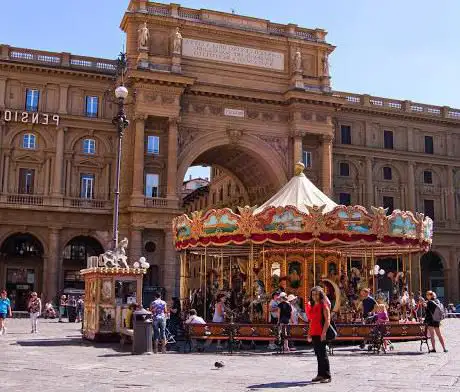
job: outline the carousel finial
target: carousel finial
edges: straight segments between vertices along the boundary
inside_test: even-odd
[[[300,161],[296,163],[295,166],[294,172],[295,176],[299,176],[299,175],[303,174],[305,167],[305,165],[301,162]]]

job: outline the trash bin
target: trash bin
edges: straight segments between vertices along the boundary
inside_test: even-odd
[[[152,335],[153,331],[152,326],[152,313],[144,309],[136,311],[133,315],[133,335],[132,354],[148,354],[152,353]]]

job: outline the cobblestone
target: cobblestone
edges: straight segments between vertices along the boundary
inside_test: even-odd
[[[132,356],[128,349],[121,353],[117,344],[93,344],[82,340],[77,324],[62,323],[40,320],[40,334],[31,335],[28,320],[8,320],[8,333],[0,338],[0,390],[5,391],[41,391],[45,392],[64,391],[97,392],[130,391],[192,392],[215,391],[252,391],[256,392],[284,390],[289,391],[373,391],[450,392],[460,392],[460,319],[444,320],[443,329],[449,349],[449,353],[419,353],[419,342],[396,343],[394,351],[387,354],[374,355],[353,347],[340,347],[331,359],[333,382],[329,384],[312,384],[308,381],[316,375],[316,361],[311,349],[302,350],[295,354],[279,355],[268,353],[242,353],[230,355],[213,353],[185,354],[169,352],[165,355]],[[219,370],[213,369],[216,359],[225,362],[225,367]]]

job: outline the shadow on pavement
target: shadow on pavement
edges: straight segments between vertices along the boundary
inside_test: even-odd
[[[275,389],[276,389],[296,388],[315,384],[310,381],[300,381],[298,382],[277,382],[261,384],[253,385],[246,387],[251,390],[266,389],[270,388]]]
[[[19,340],[11,345],[18,345],[28,347],[38,346],[43,347],[48,347],[71,346],[89,346],[97,348],[109,348],[114,345],[101,343],[95,344],[94,343],[85,341],[81,338],[68,338],[64,339],[37,339],[23,340]]]

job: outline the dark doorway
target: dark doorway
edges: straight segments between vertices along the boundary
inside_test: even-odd
[[[443,263],[441,257],[435,252],[428,252],[422,256],[421,260],[422,294],[424,294],[427,290],[431,290],[436,293],[438,298],[442,301],[446,298],[446,294],[444,276]]]

